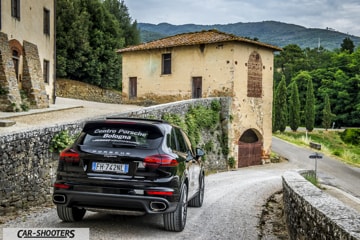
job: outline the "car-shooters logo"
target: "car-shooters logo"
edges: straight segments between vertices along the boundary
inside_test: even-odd
[[[89,240],[89,228],[3,228],[3,240],[12,240],[25,239],[29,240],[34,239],[54,239],[63,240],[67,239],[78,240]]]

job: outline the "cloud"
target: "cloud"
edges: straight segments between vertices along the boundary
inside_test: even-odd
[[[215,24],[223,24],[241,22],[255,22],[271,20],[300,25],[309,28],[324,28],[329,27],[342,32],[360,36],[360,19],[358,16],[360,12],[360,2],[357,0],[289,0],[287,1],[273,0],[262,1],[258,0],[196,0],[198,1],[188,0],[165,1],[161,0],[144,0],[140,1],[128,0],[124,1],[129,10],[130,16],[140,22],[154,23],[155,24],[165,22],[178,25],[191,23],[208,25]]]

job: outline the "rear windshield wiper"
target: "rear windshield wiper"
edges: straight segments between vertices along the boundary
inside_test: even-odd
[[[124,143],[120,142],[113,142],[112,145],[114,147],[133,147],[133,148],[138,146],[138,144],[134,143],[128,143],[122,142]]]

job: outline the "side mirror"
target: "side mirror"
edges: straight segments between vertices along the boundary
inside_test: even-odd
[[[205,152],[200,148],[196,148],[196,158],[199,159],[197,158],[201,157],[205,155]]]

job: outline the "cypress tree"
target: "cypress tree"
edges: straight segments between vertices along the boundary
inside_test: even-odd
[[[289,100],[289,125],[292,130],[293,131],[297,131],[298,128],[300,124],[300,102],[298,89],[296,81],[293,81],[291,85],[291,94]]]
[[[311,132],[314,128],[315,120],[315,99],[314,90],[313,86],[312,79],[310,79],[308,80],[306,96],[306,101],[304,110],[305,120],[305,128],[309,131]]]
[[[287,92],[286,85],[285,76],[283,76],[276,90],[275,97],[275,107],[274,112],[275,110],[275,116],[273,120],[274,122],[274,127],[273,131],[276,132],[278,129],[280,132],[284,132],[286,128],[287,120],[287,114],[288,116],[287,109]]]
[[[322,123],[323,127],[327,130],[331,127],[332,120],[334,116],[331,111],[330,101],[329,98],[328,94],[326,94],[324,100],[324,108],[322,112]]]

